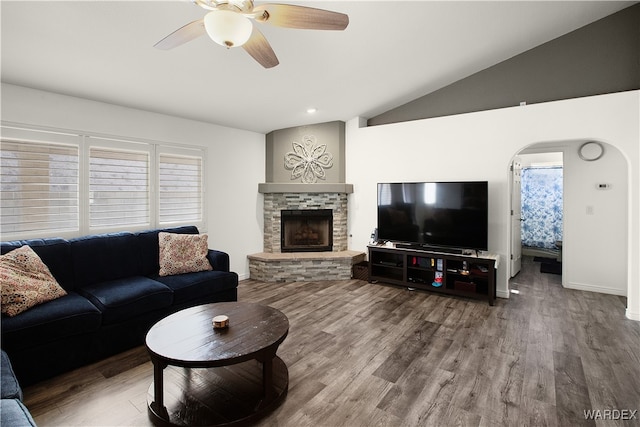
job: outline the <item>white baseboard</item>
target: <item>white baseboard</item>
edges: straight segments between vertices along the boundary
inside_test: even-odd
[[[496,290],[496,297],[503,298],[507,299],[510,298],[510,293],[506,291],[502,290]]]
[[[599,286],[593,285],[571,282],[563,285],[564,287],[570,289],[602,293],[623,296],[627,296],[626,290],[622,290],[618,289]]]
[[[625,314],[625,315],[628,319],[636,321],[640,321],[640,312],[636,312],[632,311],[628,308],[627,307]]]

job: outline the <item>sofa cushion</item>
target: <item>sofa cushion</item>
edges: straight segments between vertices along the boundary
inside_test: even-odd
[[[198,272],[167,276],[163,276],[154,277],[157,281],[161,282],[170,288],[174,294],[174,305],[178,305],[186,302],[205,298],[211,295],[224,290],[236,288],[238,283],[237,273],[214,271],[203,271]]]
[[[34,307],[18,316],[2,318],[2,344],[5,349],[19,349],[32,347],[34,342],[41,343],[57,340],[61,338],[85,333],[97,330],[101,323],[101,313],[90,301],[71,290],[67,295],[57,299]]]
[[[2,242],[0,246],[0,253],[4,254],[28,244],[47,266],[52,274],[63,288],[68,291],[73,290],[74,286],[74,281],[73,268],[71,256],[71,247],[69,241],[59,238],[50,238],[46,239],[36,239]]]
[[[3,349],[0,353],[0,374],[1,376],[0,391],[2,399],[17,399],[22,400],[23,396],[22,390],[13,371],[13,369],[8,356]]]
[[[159,237],[160,264],[159,275],[164,276],[203,271],[211,271],[212,267],[207,258],[208,250],[208,234],[203,234],[191,235],[160,232]]]
[[[0,402],[0,425],[4,426],[19,427],[36,426],[35,422],[27,409],[22,402],[16,399],[2,399]]]
[[[1,304],[1,313],[10,316],[14,316],[25,311],[34,306],[66,295],[66,291],[60,286],[40,258],[30,246],[26,245],[0,256],[0,262]]]
[[[74,269],[76,287],[80,288],[84,286],[142,274],[140,265],[141,259],[138,240],[134,234],[126,232],[98,235],[93,235],[70,239]]]
[[[110,324],[119,323],[147,312],[171,306],[173,301],[173,292],[165,285],[149,278],[138,276],[134,276],[86,286],[79,291],[95,305],[102,313],[102,324]]]
[[[159,233],[164,232],[178,234],[199,234],[197,227],[193,226],[183,226],[181,227],[170,228],[159,230],[159,229],[143,231],[136,234],[138,238],[141,250],[141,263],[142,275],[147,276],[157,275],[160,269],[159,262],[160,257],[159,252]]]

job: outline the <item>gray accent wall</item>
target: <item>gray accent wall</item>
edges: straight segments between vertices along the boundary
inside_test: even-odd
[[[293,151],[292,142],[302,143],[304,136],[311,135],[315,136],[317,145],[326,144],[326,152],[332,153],[333,159],[333,167],[325,169],[326,176],[324,180],[319,180],[317,184],[330,183],[345,183],[345,123],[341,121],[330,122],[303,126],[273,131],[266,135],[266,183],[300,183],[300,179],[291,180],[291,170],[287,170],[284,166],[284,158],[286,153]]]
[[[523,102],[530,104],[640,89],[640,3],[632,6],[516,56],[408,103],[369,119],[366,125],[371,126],[516,106]]]

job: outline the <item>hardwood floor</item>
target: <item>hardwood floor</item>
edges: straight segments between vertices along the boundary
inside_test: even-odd
[[[526,257],[521,273],[511,281],[515,292],[509,300],[498,299],[492,308],[485,302],[447,297],[356,280],[294,283],[266,283],[247,280],[239,284],[239,300],[264,303],[283,311],[290,320],[290,333],[278,352],[289,368],[289,393],[284,403],[258,424],[265,426],[417,426],[440,425],[483,426],[506,425],[523,426],[640,425],[638,412],[632,420],[595,421],[584,417],[587,410],[600,410],[602,416],[626,415],[640,409],[640,324],[624,318],[625,301],[623,297],[563,289],[558,275],[539,273],[539,264]],[[146,405],[147,391],[152,380],[152,368],[143,346],[123,354],[25,389],[25,402],[39,426],[150,426]]]

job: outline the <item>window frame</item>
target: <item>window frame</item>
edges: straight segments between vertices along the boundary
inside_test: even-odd
[[[69,231],[45,231],[5,233],[0,237],[3,241],[36,238],[58,237],[69,238],[87,235],[121,231],[137,231],[186,225],[194,225],[202,232],[206,232],[208,203],[206,191],[207,147],[192,145],[122,137],[93,133],[23,125],[3,121],[0,126],[0,141],[45,143],[77,146],[79,158],[79,176],[78,197],[79,219],[78,229]],[[149,159],[148,176],[148,191],[149,223],[141,225],[90,226],[90,178],[89,157],[92,146],[114,150],[148,152]],[[196,221],[161,223],[159,216],[160,212],[159,181],[159,163],[161,154],[165,154],[201,158],[201,221]]]

